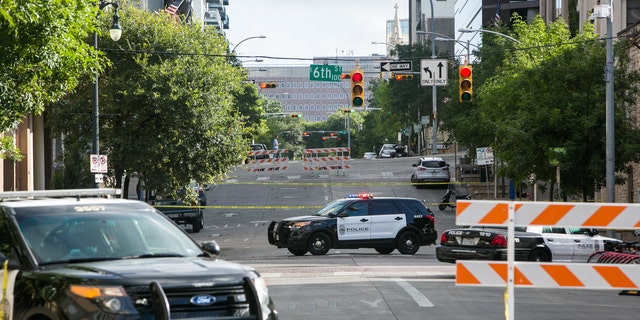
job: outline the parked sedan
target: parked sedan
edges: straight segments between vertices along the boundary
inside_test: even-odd
[[[525,229],[530,232],[541,233],[546,245],[552,251],[552,261],[557,262],[587,262],[590,255],[596,251],[605,250],[609,250],[614,243],[621,243],[623,240],[600,236],[598,230],[575,227],[566,227],[530,226]]]
[[[436,256],[438,260],[442,262],[455,263],[456,260],[507,260],[507,227],[472,227],[470,228],[464,228],[447,230],[441,234],[440,245],[436,247]],[[516,227],[515,232],[515,260],[522,261],[551,261],[552,254],[550,250],[545,244],[542,235],[538,233],[527,232],[525,227]]]

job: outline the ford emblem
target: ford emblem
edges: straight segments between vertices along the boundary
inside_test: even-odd
[[[197,306],[209,306],[215,303],[216,299],[214,296],[208,295],[198,295],[190,298],[190,303]]]

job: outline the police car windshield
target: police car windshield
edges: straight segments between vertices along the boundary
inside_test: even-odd
[[[347,205],[351,202],[347,199],[341,199],[343,200],[338,200],[331,203],[315,213],[313,215],[317,216],[321,216],[325,217],[334,216],[339,212]]]
[[[44,264],[138,258],[165,256],[169,253],[173,256],[196,256],[203,254],[198,245],[185,234],[181,232],[168,220],[158,214],[147,212],[110,212],[106,211],[94,212],[58,212],[44,213],[35,211],[31,212],[23,212],[29,208],[21,208],[15,211],[23,211],[15,217],[27,243],[40,265]]]

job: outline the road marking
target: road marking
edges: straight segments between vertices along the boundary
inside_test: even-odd
[[[393,280],[408,293],[420,307],[434,307],[433,303],[414,287],[408,283],[404,280],[399,278],[397,278]]]

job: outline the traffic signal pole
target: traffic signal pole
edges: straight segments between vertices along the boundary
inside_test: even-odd
[[[432,104],[433,108],[432,113],[433,120],[432,135],[432,154],[438,154],[437,143],[437,132],[438,128],[437,115],[437,89],[435,83],[432,86]],[[430,0],[431,22],[430,31],[434,32],[435,28],[435,24],[434,13],[433,2],[434,1]],[[431,58],[434,59],[436,58],[435,47],[435,42],[432,34],[430,37],[431,45]]]

